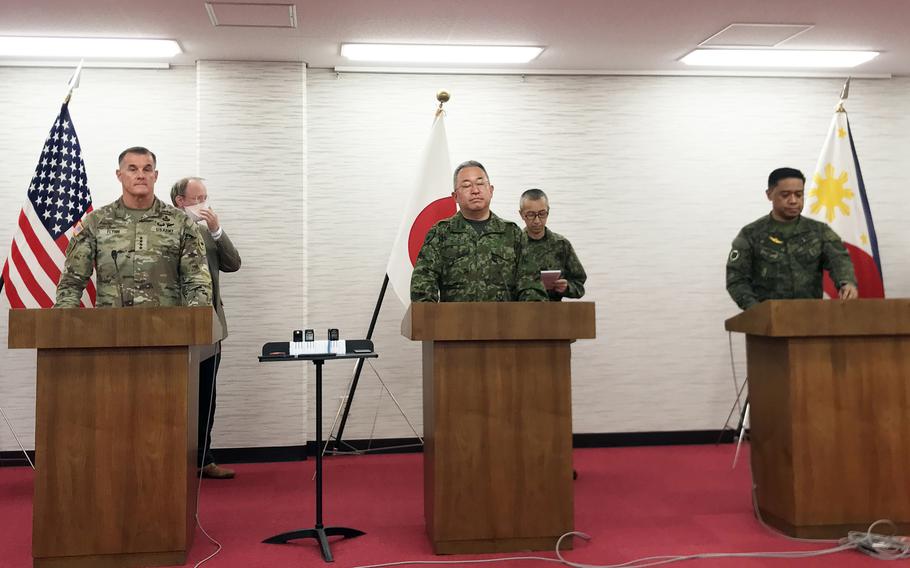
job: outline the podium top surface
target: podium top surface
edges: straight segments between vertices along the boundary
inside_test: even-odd
[[[725,330],[761,336],[779,337],[910,335],[910,299],[808,300],[771,300],[763,302],[725,321]]]
[[[595,337],[595,304],[591,302],[457,302],[441,303],[417,302],[410,305],[401,324],[401,334],[412,340],[560,340],[589,339]]]
[[[9,310],[8,348],[37,348],[42,349],[65,348],[138,347],[153,347],[212,344],[221,336],[219,332],[220,324],[212,306],[199,307],[109,308],[81,308]]]

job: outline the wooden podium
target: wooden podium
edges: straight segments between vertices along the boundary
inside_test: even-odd
[[[573,529],[571,355],[570,344],[574,339],[595,337],[594,304],[586,302],[533,303],[412,303],[402,323],[403,336],[423,342],[424,492],[425,520],[435,554],[473,553],[552,549],[559,536]]]
[[[765,522],[792,536],[814,538],[843,538],[849,530],[865,530],[876,520],[886,518],[895,522],[903,535],[910,527],[910,300],[781,300],[764,302],[726,321],[726,330],[746,333],[750,413],[751,457],[758,509]]]
[[[32,551],[35,568],[114,567],[183,565],[193,540],[197,479],[198,349],[195,345],[211,344],[217,336],[218,320],[211,307],[135,308],[15,310],[9,312],[9,348],[37,349],[36,423],[35,440],[36,466]]]

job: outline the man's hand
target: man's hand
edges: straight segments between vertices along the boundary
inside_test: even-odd
[[[840,288],[838,293],[840,299],[854,299],[858,298],[858,291],[856,287],[852,284],[846,283]]]
[[[554,283],[554,291],[560,293],[564,293],[567,289],[568,285],[568,281],[565,279],[557,279]]]
[[[210,233],[214,233],[217,232],[220,226],[217,214],[216,214],[210,209],[200,209],[197,214],[200,218],[204,220],[207,226]]]

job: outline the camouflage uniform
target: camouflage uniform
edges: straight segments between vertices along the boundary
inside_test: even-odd
[[[847,283],[855,285],[856,281],[849,254],[837,234],[826,224],[800,216],[795,222],[787,223],[778,222],[768,215],[744,227],[733,241],[726,268],[726,287],[731,297],[743,310],[768,299],[822,298],[822,270],[828,270],[838,289]]]
[[[534,239],[527,235],[527,229],[523,230],[527,243],[527,253],[528,261],[535,269],[537,273],[544,270],[561,270],[561,278],[568,281],[568,286],[565,292],[560,293],[553,290],[547,290],[548,296],[551,301],[561,301],[562,297],[575,298],[580,298],[585,294],[584,284],[587,277],[585,271],[568,239],[544,227],[545,233],[541,239]]]
[[[184,212],[165,204],[156,198],[151,207],[136,220],[132,211],[125,207],[122,198],[93,212],[84,218],[82,228],[71,240],[67,249],[65,267],[58,284],[55,307],[78,307],[82,293],[94,269],[97,274],[97,307],[121,306],[121,295],[117,284],[122,284],[123,306],[195,306],[212,304],[212,281],[206,262],[205,245],[197,227]],[[117,250],[120,278],[111,252]]]
[[[415,302],[479,302],[529,300],[546,301],[546,295],[538,275],[530,265],[525,262],[521,231],[515,223],[503,220],[491,212],[489,220],[480,235],[460,213],[441,221],[431,228],[420,251],[411,279],[411,300]]]

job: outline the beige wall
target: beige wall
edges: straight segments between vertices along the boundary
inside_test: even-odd
[[[543,187],[551,195],[551,227],[571,239],[589,274],[587,299],[598,302],[598,340],[578,342],[573,350],[575,432],[661,431],[719,428],[733,399],[728,339],[721,323],[737,309],[724,290],[724,261],[736,230],[769,210],[762,191],[769,170],[786,164],[812,172],[842,83],[839,79],[651,77],[555,77],[341,74],[289,64],[202,62],[196,67],[157,71],[88,70],[71,110],[81,139],[95,203],[104,204],[117,196],[113,160],[123,146],[145,143],[159,153],[162,197],[170,180],[192,172],[208,177],[213,203],[244,258],[243,270],[222,280],[232,336],[226,341],[214,438],[216,448],[300,444],[311,415],[312,371],[300,365],[260,364],[254,359],[262,342],[284,339],[294,327],[340,328],[344,337],[363,337],[381,284],[389,251],[432,118],[438,88],[452,91],[446,119],[453,164],[471,158],[485,162],[495,186],[493,210],[515,221],[519,192],[529,187]],[[879,239],[888,296],[910,296],[910,269],[905,157],[910,155],[910,120],[904,111],[910,79],[854,81],[848,106]],[[0,68],[0,114],[8,124],[0,136],[0,257],[5,257],[14,222],[44,137],[57,110],[69,71]],[[388,294],[374,335],[380,358],[372,363],[420,429],[419,348],[398,335],[403,308]],[[0,403],[28,445],[32,444],[34,411],[34,353],[0,351]],[[348,438],[412,436],[411,431],[387,397],[379,400],[378,380],[367,365],[346,434]],[[326,366],[325,423],[331,425],[354,364],[340,361]],[[742,338],[733,337],[739,379],[744,376]],[[0,425],[0,451],[16,447],[4,424]],[[0,324],[0,341],[6,342],[5,316]]]

